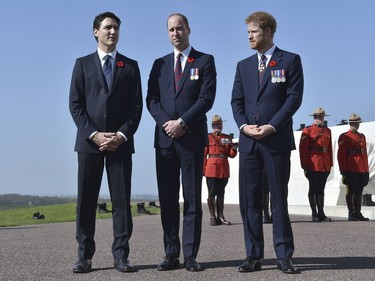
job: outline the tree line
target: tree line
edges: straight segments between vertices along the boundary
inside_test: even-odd
[[[76,197],[61,197],[55,196],[51,197],[47,196],[33,196],[29,195],[11,194],[5,194],[1,195],[0,193],[0,207],[5,208],[3,207],[22,206],[35,206],[50,205],[61,204],[65,203],[76,202]]]

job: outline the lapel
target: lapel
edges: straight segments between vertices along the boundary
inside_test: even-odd
[[[165,66],[162,70],[162,72],[165,71],[166,82],[169,88],[168,93],[171,93],[171,98],[172,100],[175,96],[174,76],[174,62],[175,64],[174,57],[174,53],[170,53],[165,59]]]
[[[248,62],[245,66],[245,72],[246,70],[244,77],[249,78],[244,81],[244,82],[251,90],[252,95],[256,95],[259,94],[259,82],[258,73],[258,59],[256,54],[249,58]]]
[[[109,91],[109,95],[110,93],[111,95],[112,89],[114,89],[125,66],[125,64],[123,56],[118,53],[120,52],[117,52],[116,57],[114,61],[114,67],[112,83],[111,88]]]
[[[99,56],[97,52],[96,51],[93,55],[93,61],[95,69],[96,70],[98,79],[100,83],[103,88],[107,89],[107,87],[105,77],[102,68],[101,62]]]
[[[269,62],[262,79],[262,82],[259,88],[258,97],[263,93],[263,90],[265,86],[266,86],[268,82],[269,84],[271,71],[272,70],[276,69],[282,57],[282,53],[281,50],[276,47],[274,52]],[[270,64],[271,61],[275,61],[276,63],[274,67],[271,67]]]
[[[180,86],[175,96],[178,96],[182,89],[186,80],[189,76],[190,71],[194,62],[196,58],[195,53],[197,52],[192,47],[191,50],[186,62],[185,65],[180,82]],[[174,69],[173,71],[173,86],[174,84]],[[174,60],[173,58],[173,62],[174,64]],[[192,62],[189,61],[192,60]]]

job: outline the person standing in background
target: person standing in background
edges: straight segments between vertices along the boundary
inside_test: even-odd
[[[292,263],[291,259],[294,251],[294,239],[288,211],[288,205],[287,201],[290,172],[290,162],[291,150],[295,148],[292,124],[292,117],[300,106],[302,101],[304,80],[300,56],[280,49],[274,45],[273,40],[277,25],[274,17],[267,12],[255,12],[246,18],[248,38],[252,49],[257,53],[239,62],[237,66],[232,94],[231,104],[234,118],[241,133],[239,140],[239,184],[240,210],[243,222],[246,251],[247,257],[237,270],[241,272],[249,272],[261,270],[261,260],[264,256],[264,244],[262,214],[263,176],[264,169],[266,169],[271,199],[273,222],[273,240],[274,248],[277,258],[277,267],[284,273],[293,274],[301,272]]]
[[[309,187],[308,196],[309,202],[312,212],[312,222],[331,221],[324,213],[324,191],[327,179],[333,165],[332,140],[331,131],[324,123],[325,116],[328,116],[323,108],[319,107],[314,112],[312,115],[314,120],[312,125],[303,129],[300,140],[299,149],[301,167],[304,171],[304,173],[309,182]]]
[[[141,117],[143,103],[142,102],[141,79],[137,62],[120,54],[116,49],[119,38],[119,33],[121,21],[116,15],[110,12],[105,12],[95,18],[93,24],[93,33],[98,45],[97,51],[84,57],[77,59],[73,71],[70,90],[69,103],[70,112],[77,127],[75,150],[78,154],[78,186],[76,232],[76,239],[78,243],[78,259],[73,268],[73,273],[86,273],[91,271],[92,267],[91,261],[96,249],[94,238],[95,230],[97,204],[104,167],[106,168],[112,205],[112,215],[114,240],[112,246],[112,252],[114,259],[114,267],[121,272],[131,272],[136,270],[128,261],[129,251],[129,240],[132,234],[133,227],[130,203],[131,190],[132,156],[134,152],[134,142],[133,137],[138,127]]]
[[[231,135],[222,134],[223,126],[223,121],[220,115],[214,115],[212,119],[212,127],[213,131],[208,135],[209,142],[207,147],[205,148],[204,159],[204,177],[205,175],[208,189],[208,195],[207,202],[210,214],[211,215],[210,224],[212,226],[224,224],[225,225],[231,225],[231,222],[226,220],[223,213],[224,209],[224,202],[225,188],[228,182],[230,175],[230,173],[228,157],[233,158],[237,155],[237,144],[233,144]],[[216,196],[216,202],[217,216],[216,218],[215,201]]]
[[[369,169],[365,135],[359,132],[358,131],[361,121],[361,117],[354,113],[349,118],[349,131],[340,135],[338,142],[338,153],[337,157],[343,184],[346,185],[346,200],[348,211],[348,221],[369,221],[369,218],[364,217],[361,212],[362,196],[363,189],[369,183]]]
[[[174,48],[173,52],[154,61],[148,81],[148,91],[146,101],[148,110],[156,122],[154,144],[156,156],[156,170],[163,231],[165,258],[156,268],[160,271],[178,269],[181,246],[179,236],[180,215],[179,194],[181,176],[184,201],[183,206],[183,220],[182,243],[185,270],[190,271],[201,271],[201,266],[196,260],[201,240],[202,218],[202,206],[201,191],[202,185],[204,149],[208,144],[207,113],[213,105],[216,93],[216,70],[213,56],[196,50],[189,44],[190,28],[188,19],[180,13],[175,13],[168,16],[167,27],[169,38]]]

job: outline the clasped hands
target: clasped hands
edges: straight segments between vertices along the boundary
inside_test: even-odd
[[[242,128],[242,132],[246,135],[258,140],[262,139],[273,133],[274,133],[274,129],[271,125],[267,124],[265,125],[260,125],[262,126],[256,125],[247,125]]]
[[[125,140],[120,134],[104,132],[98,132],[92,137],[92,141],[98,146],[100,151],[110,151],[112,152],[117,150],[117,149]]]
[[[166,134],[171,137],[174,138],[178,138],[182,136],[186,133],[186,129],[180,125],[179,121],[177,120],[170,120],[163,124],[163,128]]]

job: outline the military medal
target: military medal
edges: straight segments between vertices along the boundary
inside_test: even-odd
[[[197,68],[194,68],[190,69],[190,79],[193,80],[198,80],[199,78],[199,69]]]
[[[194,80],[195,78],[194,71],[193,67],[191,70],[190,68],[190,80]]]
[[[281,82],[280,71],[281,70],[276,70],[276,74],[277,78],[276,77],[276,82],[279,83]]]
[[[277,78],[276,73],[276,71],[272,70],[271,73],[271,81],[272,83],[276,83]]]
[[[282,83],[286,82],[286,80],[285,69],[281,69],[283,70],[272,70],[271,73],[271,82],[274,83],[278,83],[282,82]]]
[[[286,82],[285,71],[283,68],[281,71],[281,82],[284,82],[282,83]]]

